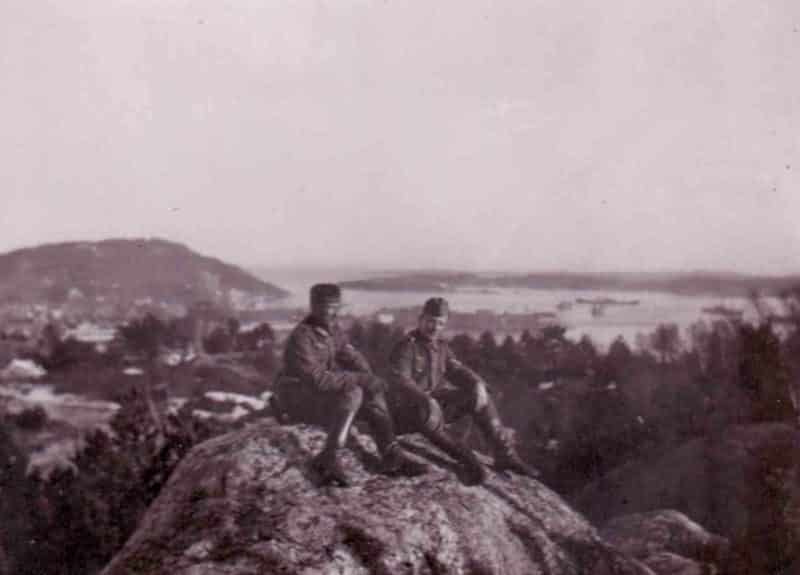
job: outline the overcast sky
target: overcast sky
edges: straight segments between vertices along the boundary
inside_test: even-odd
[[[46,242],[111,237],[160,236],[239,264],[268,265],[604,270],[727,269],[759,273],[800,273],[800,3],[796,0],[640,0],[401,1],[129,0],[7,0],[0,2],[0,251]]]

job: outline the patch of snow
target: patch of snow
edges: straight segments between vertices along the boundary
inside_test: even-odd
[[[0,397],[8,398],[9,402],[5,407],[11,412],[19,412],[32,406],[38,405],[42,407],[50,419],[67,422],[81,429],[89,429],[106,425],[115,412],[120,409],[120,405],[114,402],[98,400],[92,400],[73,394],[55,394],[52,386],[39,384],[11,384],[0,386]]]
[[[214,420],[222,422],[233,422],[253,412],[245,408],[240,405],[236,405],[232,411],[227,413],[214,413],[207,410],[196,409],[191,412],[193,416],[203,420]]]
[[[0,372],[0,379],[8,380],[11,379],[40,379],[46,375],[46,370],[31,360],[18,359],[16,358],[11,360],[7,366]]]
[[[244,405],[248,406],[253,410],[263,410],[266,406],[266,401],[246,395],[237,393],[216,391],[209,391],[204,394],[206,398],[219,402],[229,402],[237,404],[237,406]]]
[[[241,324],[239,329],[239,333],[242,334],[251,332],[258,328],[262,323],[258,321],[252,321]]]
[[[376,318],[379,323],[386,325],[393,324],[395,320],[394,315],[390,313],[379,313]]]
[[[179,365],[183,362],[183,357],[180,353],[176,352],[169,352],[162,357],[161,361],[165,364],[173,367]]]
[[[116,334],[116,328],[104,328],[88,322],[83,322],[74,329],[69,330],[65,333],[65,337],[72,337],[79,341],[90,343],[107,343],[112,341]]]
[[[269,323],[272,327],[275,332],[291,331],[296,326],[296,322],[292,321],[281,320],[277,320]]]
[[[123,374],[130,376],[139,376],[144,374],[144,371],[142,369],[134,367],[129,367],[123,370]]]
[[[47,477],[52,470],[59,468],[70,468],[77,471],[73,459],[78,450],[83,445],[82,441],[74,439],[64,439],[50,444],[30,454],[27,471],[29,473],[35,470]]]
[[[168,413],[173,414],[177,414],[180,410],[188,401],[188,399],[179,397],[171,397],[167,399],[167,409]]]
[[[67,295],[68,299],[82,299],[85,297],[83,293],[79,288],[75,287],[71,287],[69,290]]]
[[[229,415],[232,420],[237,420],[251,413],[251,411],[247,409],[240,405],[237,405]]]

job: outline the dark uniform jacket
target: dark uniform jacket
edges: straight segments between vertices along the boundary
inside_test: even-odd
[[[337,325],[329,329],[314,322],[313,317],[307,316],[292,332],[285,347],[282,377],[296,379],[311,387],[321,391],[335,391],[343,388],[352,372],[370,372],[369,362],[349,342],[347,337]]]
[[[430,340],[424,337],[415,329],[407,334],[405,338],[394,348],[390,361],[390,380],[392,391],[399,392],[411,385],[428,394],[432,394],[445,387],[471,387],[483,381],[480,376],[462,363],[455,357],[444,339]]]

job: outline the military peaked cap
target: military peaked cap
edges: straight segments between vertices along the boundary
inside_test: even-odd
[[[446,299],[439,297],[435,297],[427,300],[424,305],[423,310],[423,314],[434,317],[440,317],[449,315],[449,306]]]
[[[317,303],[336,303],[341,302],[341,290],[339,286],[335,284],[323,283],[312,285],[310,292],[310,299],[312,304]]]

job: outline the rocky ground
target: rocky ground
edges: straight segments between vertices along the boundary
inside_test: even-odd
[[[343,462],[354,481],[349,488],[322,487],[307,465],[310,455],[319,449],[324,439],[322,432],[304,425],[282,426],[269,417],[243,429],[211,440],[194,448],[182,461],[128,543],[105,570],[103,575],[156,574],[185,575],[286,573],[311,574],[634,574],[711,572],[710,556],[679,555],[684,549],[660,543],[652,546],[653,553],[642,553],[647,544],[634,545],[611,526],[605,537],[547,486],[530,479],[494,474],[484,486],[468,486],[459,481],[456,465],[416,436],[407,437],[408,447],[431,465],[431,473],[414,479],[382,476],[370,438],[357,432]],[[705,533],[689,527],[689,519],[679,516],[675,521],[689,538],[702,539]],[[665,552],[678,558],[668,564],[662,560]],[[689,545],[692,550],[704,547],[700,543]]]

